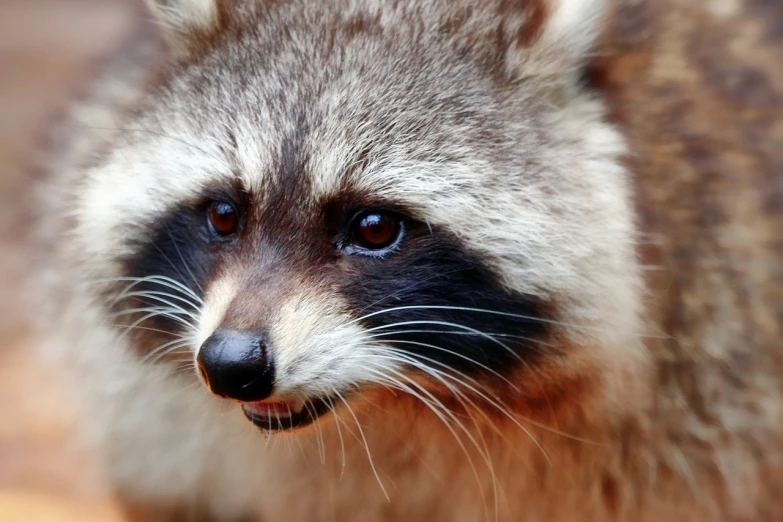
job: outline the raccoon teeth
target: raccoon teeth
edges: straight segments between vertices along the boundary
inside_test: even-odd
[[[297,399],[292,402],[291,407],[291,411],[295,414],[300,414],[303,410],[305,406],[305,402],[301,399]]]

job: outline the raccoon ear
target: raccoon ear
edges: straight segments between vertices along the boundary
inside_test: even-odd
[[[506,40],[509,44],[505,55],[507,72],[516,79],[535,77],[551,80],[557,80],[578,69],[587,59],[599,30],[609,0],[501,0],[501,7],[503,19],[502,25]]]
[[[147,5],[155,18],[162,27],[163,35],[167,42],[175,52],[187,52],[195,36],[215,30],[219,23],[219,13],[218,4],[220,0],[146,0]]]

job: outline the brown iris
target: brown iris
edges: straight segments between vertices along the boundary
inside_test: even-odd
[[[399,235],[400,231],[400,222],[394,215],[383,212],[370,212],[359,216],[354,222],[353,233],[356,243],[363,248],[374,250],[378,250],[386,248],[393,244]]]
[[[237,210],[232,204],[224,202],[216,202],[211,204],[208,210],[208,217],[211,228],[217,234],[221,236],[228,236],[236,233],[239,225],[239,215]]]

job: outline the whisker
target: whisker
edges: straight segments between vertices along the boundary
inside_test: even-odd
[[[165,334],[173,336],[180,338],[182,337],[179,333],[171,331],[153,328],[149,327],[137,326],[133,328],[135,329],[149,331]],[[111,326],[114,328],[130,329],[130,325],[118,324],[112,324]]]
[[[328,402],[327,406],[335,418],[335,423],[340,443],[342,458],[342,463],[340,477],[340,481],[343,478],[346,466],[346,458],[344,442],[341,429],[340,424],[337,420],[337,413],[336,408],[330,396],[325,400]]]
[[[470,332],[449,330],[417,329],[410,330],[403,330],[386,333],[377,334],[377,336],[386,335],[417,333],[430,334],[446,334],[469,337],[477,335]],[[499,337],[511,339],[519,339],[527,341],[536,342],[540,344],[547,344],[537,339],[526,336],[515,334],[509,334],[497,332],[485,332],[495,337]]]
[[[172,371],[171,370],[171,375],[180,375],[193,372],[193,375],[195,378],[194,365],[190,363],[182,363],[179,365],[174,367]]]
[[[510,445],[511,444],[502,431],[496,427],[489,417],[459,390],[451,385],[436,374],[441,372],[432,373],[432,369],[423,364],[405,357],[410,360],[410,363],[431,375],[444,385],[457,399],[472,422],[476,430],[477,435],[482,442],[483,452],[474,439],[468,435],[487,466],[492,481],[493,503],[495,518],[499,516],[499,502],[497,478],[495,473],[494,466],[488,446],[478,423],[472,413],[474,411],[478,413],[483,417],[490,427]],[[481,495],[486,513],[486,501],[482,490]],[[417,384],[417,388],[424,391],[424,388]],[[446,408],[442,403],[438,402],[445,410]],[[470,404],[472,408],[467,407],[466,402]],[[450,377],[456,381],[460,382],[457,378]],[[471,380],[463,374],[457,373]],[[479,481],[479,488],[483,485]],[[412,384],[413,380],[407,379]],[[400,355],[398,352],[394,355]]]
[[[198,319],[193,312],[189,311],[182,307],[159,296],[150,295],[143,299],[139,299],[140,303],[153,308],[163,308],[167,313],[171,313],[189,318],[198,323]],[[158,306],[159,304],[164,305],[168,305],[168,308],[162,306]],[[120,312],[118,312],[113,315],[118,316]],[[152,302],[148,301],[147,299],[154,301]]]
[[[119,317],[136,313],[150,312],[154,315],[160,315],[182,323],[183,324],[190,327],[195,327],[180,316],[184,315],[195,320],[195,317],[188,313],[173,308],[152,306],[150,307],[144,307],[121,310],[110,315],[113,317]]]
[[[455,356],[465,360],[487,371],[501,379],[517,391],[519,391],[519,387],[517,386],[508,379],[498,372],[472,358],[458,352],[434,345],[431,344],[405,340],[386,340],[382,339],[380,342],[387,344],[407,344],[430,348],[434,350],[441,351]],[[371,339],[377,338],[381,336],[376,336]]]
[[[203,305],[203,299],[192,290],[177,280],[161,275],[152,275],[141,277],[117,277],[93,280],[94,283],[129,282],[129,285],[122,291],[127,291],[138,285],[147,282],[153,283],[181,291],[191,297],[199,303]]]
[[[314,423],[318,436],[316,439],[317,446],[320,460],[322,465],[324,465],[326,461],[326,448],[321,427],[319,421]],[[311,411],[310,407],[310,401],[305,401],[305,407],[310,415],[315,419],[315,405]]]
[[[349,404],[341,394],[335,390],[336,396],[345,404],[346,408],[355,421],[363,442],[372,471],[388,503],[391,501],[389,496],[378,473],[372,458],[368,443],[358,419]]]
[[[441,305],[406,305],[373,312],[352,320],[348,324],[359,322],[375,316],[396,311],[425,309],[461,311],[489,314],[510,317],[526,320],[532,322],[538,322],[566,327],[586,331],[593,331],[605,333],[606,329],[564,322],[543,318],[506,312],[478,308]],[[656,336],[643,335],[639,334],[638,337],[649,338],[659,338]],[[661,338],[669,338],[667,335]]]
[[[501,346],[517,359],[524,363],[523,359],[512,348],[486,333],[476,329],[455,323],[451,323],[443,321],[438,321],[419,320],[415,321],[407,321],[395,323],[388,325],[384,325],[372,328],[366,330],[367,333],[399,326],[415,325],[420,324],[433,324],[443,326],[448,326],[465,330],[473,333],[489,340]]]
[[[475,439],[469,431],[456,417],[456,416],[430,393],[426,390],[400,373],[393,370],[387,369],[386,372],[391,372],[415,387],[427,396],[427,399],[418,393],[409,386],[382,371],[376,372],[370,369],[368,370],[381,379],[387,381],[399,389],[417,398],[431,410],[443,423],[455,439],[465,455],[479,485],[482,483],[477,469],[469,453],[462,440],[444,415],[448,416],[466,435],[476,448],[479,454],[491,470],[492,469],[491,460],[488,455],[483,452]],[[480,488],[480,492],[483,499],[483,493]]]
[[[364,332],[368,333],[379,330],[391,328],[397,326],[405,326],[413,324],[433,324],[443,326],[447,326],[455,328],[460,328],[477,334],[495,343],[503,348],[525,366],[530,370],[532,376],[536,379],[536,383],[539,387],[544,397],[549,401],[548,395],[546,393],[545,388],[539,379],[534,368],[509,346],[485,332],[479,330],[455,323],[451,323],[443,321],[436,321],[421,320],[417,321],[408,321],[389,324],[368,329]],[[551,346],[547,343],[540,343],[546,346]],[[530,340],[536,342],[537,340],[532,339]]]
[[[408,355],[407,353],[392,349],[394,353],[408,361],[411,366],[424,372],[431,376],[443,384],[449,391],[455,395],[465,409],[466,413],[475,421],[465,403],[466,400],[487,422],[490,427],[499,435],[506,440],[505,434],[496,427],[494,422],[471,400],[462,393],[459,389],[455,388],[439,376],[442,375],[447,377],[456,383],[465,385],[465,383],[448,373],[437,370],[426,365],[416,359],[417,357],[447,369],[472,382],[479,385],[475,380],[470,378],[463,373],[455,371],[447,365],[438,361],[417,355]],[[501,408],[499,399],[495,406]]]
[[[457,379],[453,375],[424,365],[416,364],[415,366],[423,371],[427,371],[431,370],[439,373],[459,384],[464,386],[491,405],[498,409],[503,415],[507,417],[522,430],[536,443],[536,439],[533,436],[525,427],[521,425],[518,419],[508,411],[508,407],[504,404],[498,398],[489,396],[478,389],[468,384]],[[568,433],[557,429],[524,416],[520,416],[521,419],[530,424],[560,436],[592,445],[605,446],[605,444]],[[386,350],[392,351],[409,358],[417,357],[428,360],[428,362],[442,366],[458,374],[460,374],[443,363],[417,354],[410,354],[406,352],[401,352],[388,346]],[[468,379],[472,382],[478,384],[474,379]],[[542,447],[538,448],[546,455]]]
[[[164,311],[154,310],[138,319],[131,324],[126,331],[122,333],[118,339],[118,341],[122,340],[130,332],[137,326],[141,324],[145,321],[158,316],[167,317],[178,322],[191,329],[195,329],[195,327],[185,320],[175,315],[166,312],[165,309],[161,309]],[[149,309],[143,309],[139,310],[127,310],[123,315],[131,313],[136,313],[140,311],[151,310]]]
[[[166,292],[148,290],[150,291],[143,291],[129,292],[121,297],[125,299],[136,297],[140,297],[161,298],[166,297],[185,304],[189,305],[193,310],[197,310],[199,306],[198,304],[191,301],[188,298],[179,296]],[[167,304],[175,305],[167,301],[163,301],[163,299],[158,299]],[[119,301],[118,299],[115,303]]]
[[[142,359],[141,362],[144,363],[148,361],[157,354],[166,349],[171,347],[175,350],[191,343],[191,339],[182,339],[178,340],[170,341],[161,345],[153,350]],[[170,352],[165,350],[161,357],[161,358],[166,356]]]

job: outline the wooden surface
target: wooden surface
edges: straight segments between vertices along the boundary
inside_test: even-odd
[[[1,0],[0,5],[0,196],[0,306],[0,474],[0,522],[84,522],[121,520],[99,476],[94,456],[83,454],[66,443],[76,422],[67,397],[57,385],[56,377],[33,362],[30,351],[33,340],[27,321],[23,301],[28,262],[26,236],[30,228],[29,206],[36,149],[69,100],[83,89],[97,58],[112,51],[129,31],[134,14],[129,5],[121,0]]]

